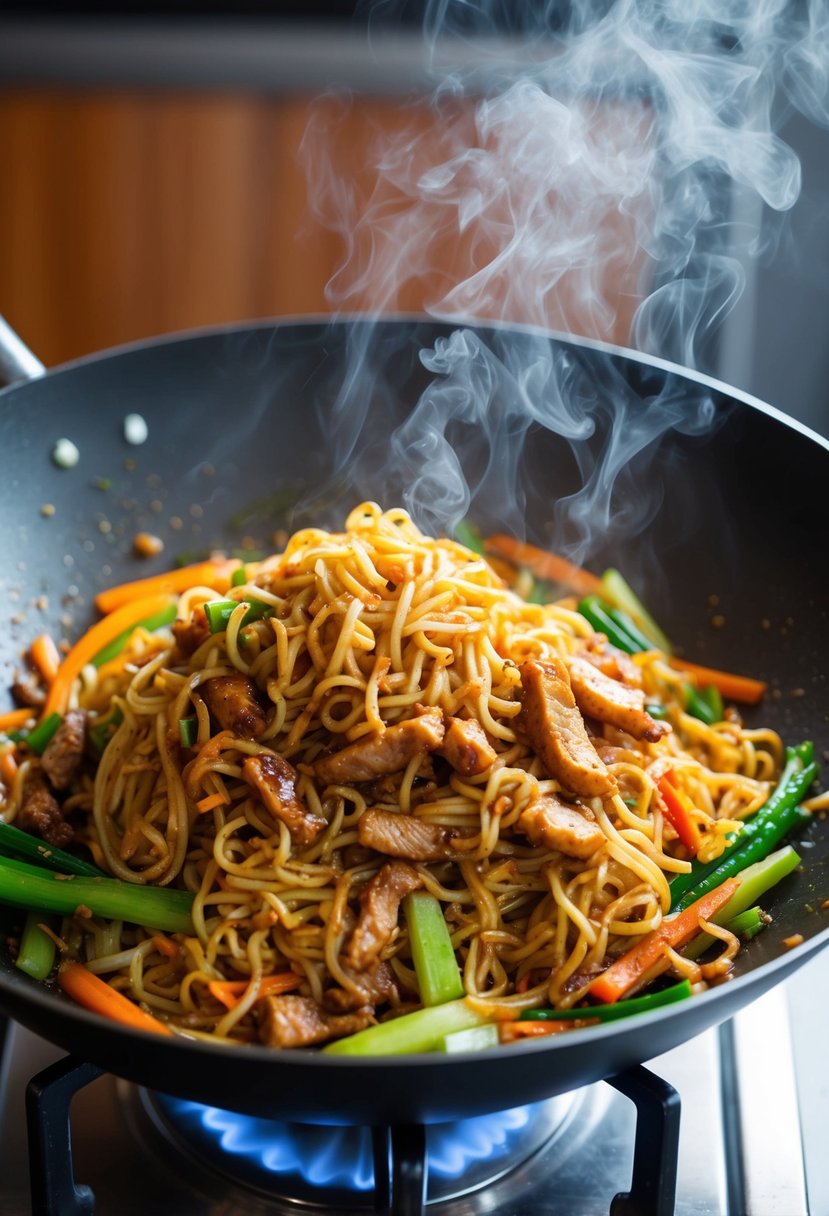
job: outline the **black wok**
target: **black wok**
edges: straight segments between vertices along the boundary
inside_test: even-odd
[[[340,524],[348,507],[364,499],[401,500],[410,472],[397,473],[391,436],[438,373],[425,370],[419,353],[456,328],[427,320],[270,323],[155,341],[84,360],[0,393],[0,510],[3,523],[3,596],[9,625],[0,636],[4,687],[29,639],[43,629],[74,636],[90,621],[92,594],[107,584],[165,568],[181,552],[266,543],[274,528],[302,523],[316,512]],[[568,393],[587,413],[603,400],[635,420],[660,399],[678,405],[679,425],[621,471],[606,532],[612,543],[593,549],[589,563],[599,571],[610,559],[638,582],[656,615],[689,657],[768,679],[774,691],[756,715],[794,742],[813,737],[819,757],[829,746],[829,682],[825,677],[828,445],[771,410],[720,385],[626,351],[511,329],[472,326],[483,345],[519,369],[551,354],[566,372]],[[638,1019],[465,1058],[428,1056],[360,1061],[309,1053],[238,1049],[140,1035],[92,1016],[0,959],[0,1008],[56,1044],[123,1077],[169,1093],[241,1111],[318,1122],[432,1122],[524,1103],[586,1084],[655,1056],[722,1020],[784,978],[828,942],[829,830],[816,821],[805,834],[802,871],[785,880],[770,903],[775,922],[741,954],[734,980],[684,1004]],[[584,461],[606,442],[609,415],[597,414],[595,429],[572,446],[535,424],[524,442],[513,480],[526,489],[526,539],[553,547],[572,523],[551,532],[554,500],[579,489]],[[475,424],[460,421],[450,436],[471,443],[466,470],[477,489],[468,513],[486,528],[515,527],[515,513],[491,490],[501,456],[486,475]],[[143,528],[163,537],[167,551],[151,564],[139,565],[131,553],[132,535]],[[66,434],[82,454],[74,470],[58,470],[49,460],[53,442]],[[128,412],[141,413],[150,427],[146,445],[129,448],[121,427]],[[707,399],[715,429],[707,439],[682,424]],[[367,422],[355,447],[334,408],[339,399],[351,420],[364,409]],[[643,494],[656,495],[649,522],[622,513]],[[349,356],[363,346],[367,361],[352,376]],[[425,496],[432,508],[442,486],[434,483]],[[783,944],[792,933],[805,939],[793,950]]]

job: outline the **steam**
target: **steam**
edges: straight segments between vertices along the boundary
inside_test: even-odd
[[[671,429],[696,434],[715,423],[715,409],[706,394],[677,394],[673,380],[655,399],[642,399],[624,382],[590,384],[584,362],[576,376],[568,354],[542,337],[492,345],[462,327],[469,318],[540,327],[625,345],[695,368],[706,361],[719,328],[742,294],[748,261],[771,250],[762,216],[789,211],[801,190],[798,158],[775,132],[789,105],[820,123],[829,123],[829,0],[612,0],[565,4],[499,4],[494,0],[434,0],[425,7],[424,60],[435,87],[428,103],[415,98],[396,131],[377,130],[366,163],[356,167],[343,160],[341,136],[353,115],[350,99],[326,99],[310,122],[302,147],[315,217],[340,234],[345,255],[327,290],[332,310],[386,314],[418,307],[461,328],[422,356],[434,379],[390,444],[411,511],[434,528],[448,531],[475,503],[499,502],[503,524],[520,533],[527,502],[518,471],[531,428],[542,427],[569,444],[583,483],[557,498],[550,538],[582,561],[598,535],[635,535],[659,507],[659,487],[649,496],[627,493],[658,441]],[[366,473],[359,440],[366,420],[365,373],[372,342],[363,332],[330,420],[341,466]],[[375,3],[369,12],[375,33],[400,14],[395,3]]]

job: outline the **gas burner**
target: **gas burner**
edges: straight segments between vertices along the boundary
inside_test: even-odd
[[[255,1191],[278,1203],[321,1212],[362,1212],[374,1210],[376,1137],[371,1128],[298,1124],[243,1115],[143,1090],[137,1091],[142,1108],[157,1131],[199,1165],[221,1174],[225,1180]],[[580,1105],[580,1094],[567,1094],[535,1104],[455,1122],[430,1125],[425,1130],[428,1204],[440,1204],[487,1187],[566,1133]]]

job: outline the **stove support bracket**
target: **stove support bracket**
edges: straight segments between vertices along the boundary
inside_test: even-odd
[[[95,1207],[94,1195],[89,1187],[76,1184],[74,1177],[69,1113],[71,1101],[76,1092],[97,1078],[105,1070],[70,1056],[56,1062],[31,1079],[26,1089],[26,1103],[32,1206],[32,1216],[91,1216]]]
[[[679,1094],[661,1078],[641,1066],[635,1066],[624,1073],[608,1078],[608,1083],[632,1101],[636,1107],[637,1115],[631,1188],[629,1192],[617,1194],[611,1203],[610,1216],[672,1216],[675,1210],[681,1105]]]

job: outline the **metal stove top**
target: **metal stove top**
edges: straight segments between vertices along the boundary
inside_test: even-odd
[[[682,1102],[676,1216],[825,1216],[829,1211],[829,1157],[824,1146],[829,1104],[829,1066],[825,1051],[825,1011],[829,1002],[829,951],[727,1023],[648,1063],[649,1068],[678,1090]],[[336,1216],[330,1207],[315,1203],[312,1190],[299,1205],[279,1200],[227,1178],[210,1163],[184,1152],[162,1133],[142,1090],[104,1075],[75,1096],[71,1119],[76,1179],[93,1187],[98,1216],[298,1216]],[[603,1082],[559,1099],[553,1135],[522,1164],[477,1192],[429,1203],[428,1211],[441,1216],[608,1216],[616,1193],[629,1187],[636,1113],[626,1098]],[[63,1053],[14,1024],[7,1037],[0,1080],[0,1141],[4,1168],[0,1172],[0,1211],[6,1216],[23,1216],[31,1211],[24,1102],[27,1081]],[[360,1202],[370,1210],[370,1194]]]

